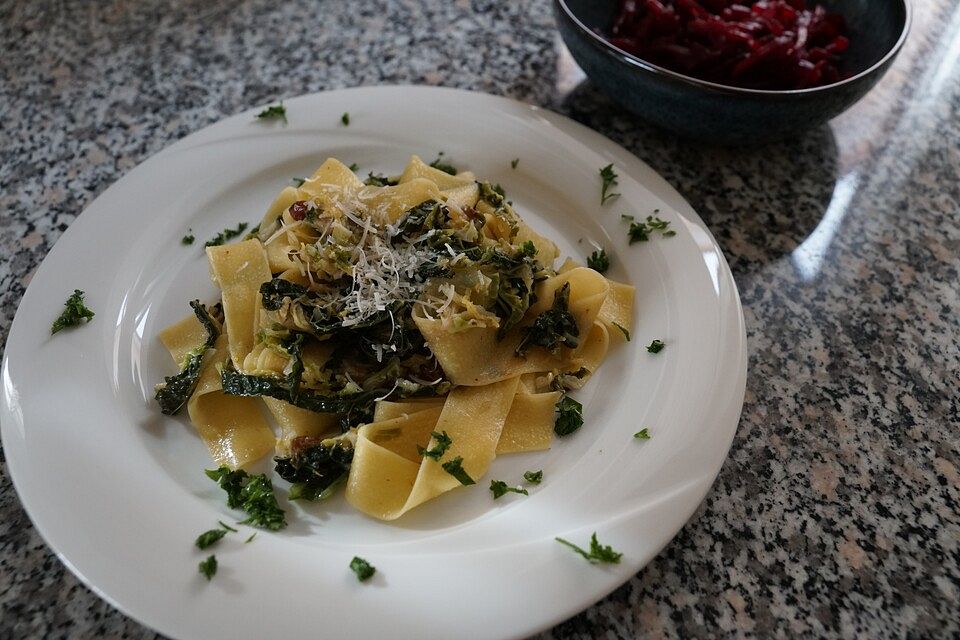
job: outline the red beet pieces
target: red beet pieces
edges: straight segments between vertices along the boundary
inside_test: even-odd
[[[842,55],[848,48],[845,21],[841,15],[827,12],[822,6],[807,7],[805,0],[766,0],[733,2],[729,0],[620,0],[619,8],[608,39],[615,46],[644,60],[683,74],[717,83],[756,89],[781,90],[810,88],[835,82],[845,77],[839,67]]]

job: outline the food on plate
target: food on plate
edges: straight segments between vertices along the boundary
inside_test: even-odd
[[[322,500],[344,483],[348,503],[372,517],[391,521],[426,501],[483,477],[495,455],[547,449],[556,435],[572,434],[583,423],[582,406],[567,394],[593,376],[611,346],[624,340],[632,323],[633,290],[569,259],[555,268],[559,252],[554,242],[538,233],[519,216],[501,189],[439,159],[430,166],[414,156],[398,177],[370,176],[364,182],[344,163],[330,158],[298,185],[284,188],[253,232],[236,244],[207,244],[206,253],[222,299],[212,306],[191,301],[192,314],[159,334],[180,370],[157,386],[157,399],[164,414],[186,411],[220,469],[212,471],[225,490],[255,481],[240,469],[273,452],[278,476],[291,483],[290,499]],[[271,508],[266,515],[277,526],[282,519]]]
[[[621,0],[607,39],[615,46],[646,61],[689,76],[726,85],[765,90],[797,90],[825,85],[843,79],[842,56],[849,46],[844,18],[839,14],[827,11],[822,5],[811,6],[804,0]]]

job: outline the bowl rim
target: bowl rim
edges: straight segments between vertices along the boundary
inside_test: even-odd
[[[587,35],[593,45],[606,54],[632,66],[673,81],[694,85],[717,92],[751,96],[776,96],[809,95],[853,83],[884,66],[898,54],[906,40],[912,25],[912,0],[898,0],[904,10],[904,20],[900,35],[889,51],[873,64],[857,74],[830,84],[802,89],[771,90],[767,89],[755,89],[722,84],[700,79],[677,72],[644,60],[617,47],[583,23],[567,6],[567,0],[554,0],[554,6],[560,9],[566,18],[572,22],[579,30]]]

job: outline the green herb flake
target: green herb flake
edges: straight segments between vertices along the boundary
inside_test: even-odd
[[[654,354],[661,352],[665,348],[665,343],[659,339],[655,339],[647,347],[647,351]]]
[[[257,534],[255,531],[254,533],[249,536],[245,541],[245,544],[247,544],[253,541]]]
[[[348,112],[344,112],[342,115],[340,120],[344,127],[345,126],[349,126],[350,122],[350,116]]]
[[[188,234],[183,236],[181,240],[181,244],[186,245],[191,245],[195,242],[195,237],[192,232],[192,229],[190,229]]]
[[[529,495],[528,490],[518,487],[510,487],[505,482],[497,480],[491,480],[490,489],[495,500],[510,492],[525,495]]]
[[[302,186],[307,180],[306,178],[296,177],[294,177],[290,179],[294,186],[298,188]]]
[[[369,171],[367,179],[363,180],[365,185],[382,187],[387,186],[394,186],[398,183],[396,180],[392,180],[386,176],[381,174],[375,174]]]
[[[442,464],[442,468],[448,473],[458,480],[463,485],[473,485],[475,482],[462,467],[463,457],[458,455],[456,458]]]
[[[524,480],[532,484],[541,484],[543,477],[543,473],[542,469],[537,471],[528,471],[523,474]]]
[[[238,530],[228,525],[221,521],[218,521],[218,523],[221,527],[227,531],[232,532],[238,532]]]
[[[219,246],[236,237],[241,235],[248,227],[248,223],[244,222],[238,224],[237,229],[226,229],[210,240],[205,243],[204,247]]]
[[[459,172],[457,168],[444,160],[443,161],[444,152],[440,150],[436,159],[428,165],[432,167],[451,175],[455,175]]]
[[[592,564],[604,563],[615,564],[619,563],[623,554],[615,551],[608,545],[600,545],[597,539],[596,532],[594,532],[591,539],[589,552],[574,544],[560,537],[554,538],[559,542],[570,548]]]
[[[519,163],[519,158],[516,158],[512,160],[510,164],[512,169],[516,169]]]
[[[83,298],[84,292],[76,288],[73,293],[68,298],[64,304],[64,309],[60,316],[53,323],[51,329],[51,334],[55,334],[65,328],[75,326],[85,322],[89,322],[96,314],[86,306]]]
[[[556,418],[554,428],[555,433],[560,437],[572,434],[580,428],[583,424],[582,404],[565,394],[563,394],[556,405]]]
[[[211,555],[206,559],[200,562],[198,566],[200,575],[201,573],[209,582],[216,573],[218,565],[215,555]]]
[[[417,449],[421,456],[432,458],[434,460],[439,461],[446,451],[452,444],[452,440],[448,435],[446,431],[441,432],[432,432],[431,435],[436,442],[436,446],[431,449],[427,449],[418,445]]]
[[[271,481],[263,474],[251,476],[242,470],[231,470],[224,465],[217,469],[205,471],[206,475],[217,483],[227,494],[227,503],[230,508],[241,509],[250,516],[239,523],[253,525],[275,531],[286,526],[284,512],[279,506],[275,497]]]
[[[649,429],[645,427],[633,435],[634,438],[640,440],[649,440],[651,437],[649,431]]]
[[[369,562],[362,558],[355,556],[351,561],[349,566],[352,571],[357,575],[358,581],[363,582],[369,579],[375,574],[376,570]]]
[[[258,119],[264,120],[281,119],[286,123],[287,121],[285,105],[281,104],[269,106],[255,116]]]
[[[631,335],[628,329],[614,322],[613,324],[623,335],[627,343],[631,341]]]
[[[663,237],[672,237],[676,236],[676,231],[672,230],[667,230],[662,233]]]
[[[357,163],[353,163],[347,167],[351,170],[349,171],[355,172],[359,169],[359,165]]]
[[[635,216],[631,215],[623,214],[621,214],[621,220],[626,221],[631,221],[635,220]]]
[[[612,163],[598,170],[602,181],[601,200],[601,206],[611,199],[622,195],[609,190],[618,184],[617,179],[618,175],[614,172]]]
[[[203,533],[196,539],[195,544],[201,550],[205,549],[215,544],[227,534],[227,530],[221,528],[219,529],[215,529],[209,530]]]
[[[649,241],[649,229],[644,222],[639,222],[641,223],[632,222],[628,230],[629,244],[633,244],[637,242]]]
[[[531,346],[539,346],[544,348],[554,355],[558,355],[560,347],[576,348],[579,344],[579,329],[575,319],[568,309],[570,286],[569,281],[554,293],[554,300],[552,308],[540,313],[531,325],[523,330],[523,336],[515,351],[516,355],[523,357]]]
[[[587,266],[601,274],[606,272],[609,269],[610,263],[609,259],[604,249],[602,249],[593,252],[587,259]]]

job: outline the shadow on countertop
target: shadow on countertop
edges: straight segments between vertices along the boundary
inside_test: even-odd
[[[822,220],[832,199],[838,171],[836,142],[830,126],[824,125],[790,140],[751,148],[712,147],[678,137],[640,121],[604,95],[588,81],[582,81],[555,108],[622,145],[646,162],[676,188],[700,215],[717,238],[735,275],[754,272],[792,252],[808,237]]]

